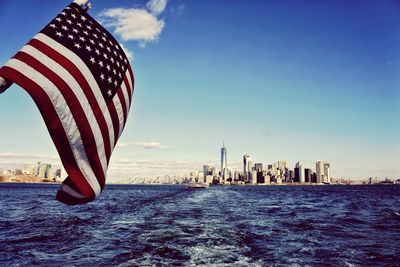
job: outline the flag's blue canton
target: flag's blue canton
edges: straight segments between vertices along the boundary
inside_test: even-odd
[[[78,55],[86,64],[91,71],[97,82],[106,101],[110,101],[116,93],[122,82],[129,63],[122,48],[116,40],[98,23],[87,14],[79,5],[73,3],[65,9],[48,25],[41,32],[54,39]]]

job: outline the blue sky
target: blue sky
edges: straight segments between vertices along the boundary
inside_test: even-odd
[[[112,33],[117,30],[112,24],[121,22],[133,27],[115,33],[116,37],[133,55],[132,62],[136,79],[133,107],[119,145],[113,155],[109,175],[111,182],[139,175],[182,174],[200,170],[203,164],[219,165],[219,149],[224,139],[228,150],[228,167],[240,171],[243,154],[249,153],[255,162],[267,164],[286,159],[291,167],[300,159],[309,167],[315,168],[314,161],[321,159],[331,161],[333,176],[357,178],[373,176],[400,177],[400,123],[400,2],[396,1],[217,1],[151,0],[159,9],[154,11],[148,1],[92,1],[93,8],[89,13],[104,22]],[[38,158],[56,163],[57,155],[37,108],[27,94],[16,85],[0,96],[0,166],[36,162]],[[42,1],[4,0],[0,4],[0,26],[2,30],[0,64],[3,64],[70,1]],[[121,21],[122,12],[129,13],[130,20]]]

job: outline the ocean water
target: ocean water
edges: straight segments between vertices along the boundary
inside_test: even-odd
[[[223,266],[400,266],[400,186],[271,186],[267,187],[237,186],[219,186],[198,190],[190,190],[182,186],[155,186],[109,185],[99,199],[86,205],[70,207],[54,201],[57,185],[18,184],[0,184],[0,266]]]

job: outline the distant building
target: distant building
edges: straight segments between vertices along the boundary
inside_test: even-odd
[[[330,183],[331,182],[330,171],[330,163],[326,162],[324,164],[324,181],[322,182],[326,183]]]
[[[61,169],[57,169],[55,172],[54,177],[57,179],[61,179],[62,171]]]
[[[234,180],[235,181],[239,181],[240,179],[240,172],[239,171],[235,171],[234,174],[234,178],[233,176]]]
[[[243,156],[243,167],[244,181],[248,183],[251,177],[252,167],[252,159],[250,155],[247,154]]]
[[[293,181],[295,176],[294,171],[295,170],[289,170],[288,173],[288,181]]]
[[[259,184],[263,184],[264,182],[264,176],[263,167],[262,163],[255,163],[254,168],[254,169],[256,172],[257,179],[256,177],[257,182],[255,183]]]
[[[269,184],[270,182],[270,176],[268,175],[268,171],[265,170],[261,172],[257,172],[257,184]]]
[[[316,163],[316,173],[317,183],[322,183],[324,178],[323,179],[324,173],[324,162],[319,160]]]
[[[304,171],[303,163],[300,161],[296,163],[295,170],[295,182],[305,183],[303,182],[305,182]]]
[[[256,185],[257,183],[257,172],[254,168],[251,172],[250,181],[251,184]]]
[[[317,183],[329,183],[331,182],[330,171],[330,163],[326,161],[324,161],[318,160],[316,163],[316,167]]]
[[[31,165],[24,165],[22,169],[22,174],[27,175],[35,175],[36,173],[36,167]]]
[[[263,171],[263,167],[262,163],[255,163],[254,167],[257,172],[262,172]]]
[[[215,167],[211,167],[210,169],[210,173],[212,176],[216,176],[217,174],[216,168]]]
[[[213,182],[214,177],[212,175],[208,175],[205,177],[205,181],[203,181],[207,184],[212,184]]]
[[[311,182],[313,183],[317,183],[317,176],[315,172],[313,172],[312,175]]]
[[[210,169],[209,165],[204,165],[203,168],[204,181],[206,181],[206,176],[210,174]]]
[[[54,178],[54,176],[51,172],[52,165],[50,164],[38,162],[38,164],[36,170],[36,177],[43,178]]]
[[[279,170],[279,174],[277,174],[283,177],[287,177],[284,175],[286,174],[287,166],[287,162],[285,161],[278,161],[277,164],[277,169]]]
[[[223,179],[223,181],[225,181],[229,179],[230,177],[230,173],[229,169],[225,168],[224,167],[223,172],[221,176]]]
[[[307,168],[304,170],[305,182],[307,183],[311,183],[312,177],[312,173],[313,173],[311,169]]]
[[[283,176],[284,176],[285,180],[285,182],[290,182],[289,169],[287,168],[285,168]]]
[[[38,162],[37,165],[35,176],[39,176],[41,164],[41,162]]]
[[[270,175],[266,174],[264,176],[264,183],[266,184],[270,184],[271,183],[271,179]]]
[[[293,182],[299,182],[300,180],[300,171],[298,167],[295,167],[294,169],[294,173]]]
[[[228,167],[227,166],[227,150],[223,142],[223,147],[221,149],[221,175],[223,179],[227,179],[229,177],[225,177],[227,171],[226,171]]]
[[[204,180],[204,176],[203,171],[199,171],[197,177],[196,177],[198,182],[204,182],[205,178]]]

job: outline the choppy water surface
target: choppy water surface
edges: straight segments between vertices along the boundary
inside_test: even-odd
[[[53,200],[58,185],[0,184],[0,265],[91,266],[169,266],[220,265],[231,266],[400,266],[400,186],[312,186],[230,187],[218,186],[203,190],[189,190],[182,186],[108,186],[100,198],[92,203],[71,208]]]

